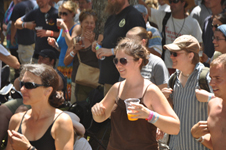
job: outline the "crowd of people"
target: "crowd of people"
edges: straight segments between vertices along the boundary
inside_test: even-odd
[[[5,12],[4,17],[0,16],[1,21],[0,70],[2,65],[7,64],[14,69],[14,78],[10,79],[17,91],[21,92],[22,98],[10,100],[0,105],[0,146],[4,138],[8,138],[5,150],[18,150],[22,149],[33,150],[50,150],[54,149],[65,150],[88,150],[97,149],[84,138],[85,128],[76,114],[58,109],[65,102],[69,103],[84,102],[97,87],[103,88],[103,99],[92,106],[90,112],[94,121],[100,125],[104,122],[110,122],[109,132],[105,132],[106,149],[111,150],[163,149],[180,150],[204,150],[208,149],[221,150],[226,146],[224,130],[225,126],[225,111],[226,99],[224,90],[226,86],[225,78],[226,70],[226,0],[90,0],[13,0]],[[139,102],[126,103],[132,98]],[[83,76],[77,77],[81,72],[85,72]],[[2,44],[5,39],[6,45]]]

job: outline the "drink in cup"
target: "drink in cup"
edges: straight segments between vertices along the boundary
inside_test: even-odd
[[[129,98],[125,100],[124,100],[126,107],[127,114],[128,120],[133,121],[139,120],[137,119],[130,118],[135,116],[137,115],[135,115],[129,114],[134,110],[130,110],[127,108],[133,108],[135,107],[131,105],[134,104],[139,104],[140,102],[141,101],[137,98]]]
[[[63,19],[59,18],[55,19],[58,21],[56,22],[60,22],[65,21]],[[61,27],[57,26],[59,30],[60,28],[61,30]]]

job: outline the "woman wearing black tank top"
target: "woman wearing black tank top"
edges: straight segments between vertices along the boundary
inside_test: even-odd
[[[55,108],[58,107],[62,104],[64,100],[62,92],[56,91],[58,87],[58,76],[55,70],[51,67],[44,64],[25,64],[22,69],[21,74],[21,92],[23,96],[23,103],[26,105],[31,105],[31,109],[25,112],[19,113],[12,116],[9,124],[8,137],[8,141],[7,145],[6,150],[36,150],[34,149],[43,150],[72,150],[74,142],[74,136],[73,125],[70,116],[58,109]]]
[[[126,150],[136,150],[140,149],[145,150],[157,150],[156,133],[156,127],[165,132],[169,134],[178,134],[180,129],[180,122],[177,116],[169,104],[165,97],[161,92],[158,87],[149,81],[143,78],[140,73],[141,68],[148,63],[148,58],[149,54],[147,49],[139,43],[131,39],[126,38],[121,40],[115,49],[115,54],[114,63],[122,78],[125,78],[125,80],[121,82],[115,83],[101,102],[96,104],[92,107],[92,111],[93,117],[96,122],[102,122],[111,116],[111,132],[110,139],[108,145],[108,150],[117,150],[121,149]],[[133,108],[129,108],[133,111],[130,115],[134,115],[133,119],[139,119],[135,121],[129,121],[127,117],[126,108],[124,102],[124,100],[130,98],[140,98],[140,104],[132,104]]]

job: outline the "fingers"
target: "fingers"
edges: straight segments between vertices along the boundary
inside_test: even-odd
[[[104,114],[105,112],[105,108],[102,103],[98,103],[94,105],[91,110],[92,110],[93,115],[100,116]]]

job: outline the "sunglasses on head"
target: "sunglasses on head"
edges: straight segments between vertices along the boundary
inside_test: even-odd
[[[119,58],[115,58],[114,57],[113,62],[116,66],[117,65],[119,61],[122,65],[126,65],[128,62],[126,58],[122,58],[118,59]]]
[[[220,26],[219,24],[213,25],[212,23],[212,27],[216,28]]]
[[[172,3],[177,3],[181,0],[169,0],[170,5]]]
[[[33,82],[25,82],[21,81],[20,84],[21,89],[24,85],[26,89],[34,89],[41,86],[45,86],[42,84],[37,84]]]
[[[59,16],[64,15],[62,16],[67,16],[69,14],[66,12],[59,12]]]

